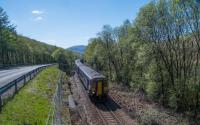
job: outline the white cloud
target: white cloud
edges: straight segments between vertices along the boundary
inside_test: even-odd
[[[43,20],[43,17],[44,11],[40,10],[33,10],[32,13],[34,17],[34,21],[39,21]]]
[[[33,9],[32,14],[39,15],[43,14],[43,11],[38,10],[34,10]]]
[[[43,17],[39,16],[40,17],[36,17],[35,20],[35,21],[39,21],[43,20]]]

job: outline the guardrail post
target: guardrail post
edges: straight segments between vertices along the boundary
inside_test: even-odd
[[[26,83],[26,75],[24,75],[24,83]]]
[[[37,70],[35,70],[34,73],[34,78],[36,76]]]
[[[15,81],[15,93],[17,93],[17,81]]]
[[[30,81],[32,78],[31,76],[33,72],[31,72],[30,75]]]
[[[2,99],[1,94],[0,96],[0,111],[2,111],[3,102]]]

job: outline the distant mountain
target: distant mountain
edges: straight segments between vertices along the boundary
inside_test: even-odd
[[[73,46],[66,49],[73,51],[74,52],[76,52],[82,54],[84,54],[86,47],[87,46],[81,45],[76,45],[78,46]]]

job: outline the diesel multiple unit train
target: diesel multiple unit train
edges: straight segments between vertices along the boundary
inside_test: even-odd
[[[108,84],[106,78],[101,74],[97,72],[88,66],[83,63],[80,59],[77,59],[75,62],[76,68],[76,72],[79,76],[79,77],[81,80],[85,88],[89,94],[90,96],[99,98],[101,99],[107,97],[108,89]]]

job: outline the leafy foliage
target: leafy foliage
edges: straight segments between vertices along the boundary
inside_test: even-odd
[[[151,2],[141,8],[134,22],[125,21],[122,26],[113,28],[106,24],[96,38],[91,39],[85,54],[85,60],[97,69],[107,75],[110,81],[115,81],[120,84],[128,86],[135,90],[142,89],[146,93],[148,97],[153,99],[166,107],[169,107],[181,112],[190,112],[189,114],[194,117],[200,117],[200,112],[199,99],[200,89],[199,85],[200,77],[199,59],[200,51],[200,9],[199,2],[195,0],[191,1],[187,0],[186,1],[180,0],[158,0]]]

